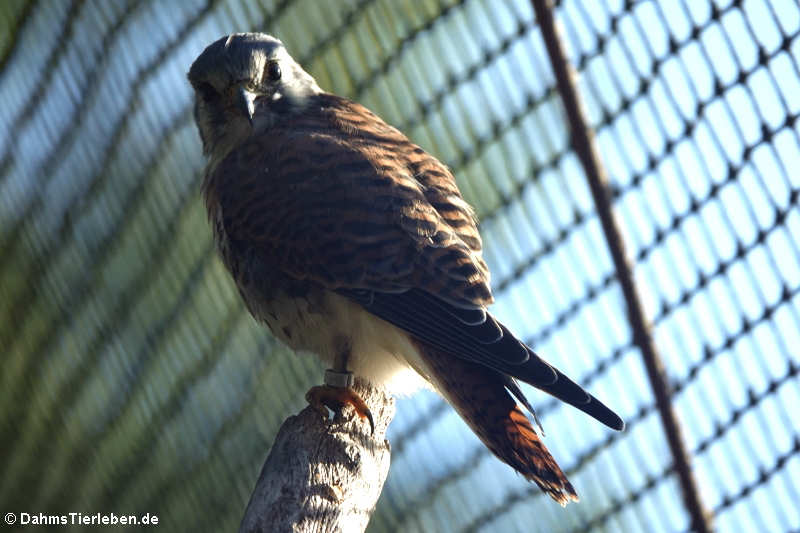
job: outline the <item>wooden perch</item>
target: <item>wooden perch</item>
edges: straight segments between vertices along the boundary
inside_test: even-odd
[[[384,435],[395,413],[395,401],[382,389],[377,389],[357,380],[354,388],[371,409],[375,423],[375,433],[371,436],[369,423],[357,416],[351,406],[347,407],[331,421],[322,417],[318,411],[309,406],[295,416],[289,417],[280,428],[252,494],[240,526],[240,533],[285,532],[364,532],[374,509],[388,473],[390,461],[390,446]]]

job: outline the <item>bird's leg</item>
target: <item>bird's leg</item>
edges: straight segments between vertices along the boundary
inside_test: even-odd
[[[367,419],[370,425],[371,433],[374,434],[374,421],[371,411],[364,401],[353,389],[354,377],[352,373],[347,370],[347,360],[348,352],[342,350],[334,359],[334,368],[325,370],[324,385],[312,387],[306,394],[306,399],[311,405],[327,417],[327,408],[337,413],[348,403],[352,406],[361,419]]]

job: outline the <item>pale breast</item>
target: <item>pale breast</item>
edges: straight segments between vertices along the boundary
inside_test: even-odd
[[[230,272],[249,311],[255,319],[269,327],[273,335],[295,351],[312,353],[318,357],[327,368],[331,367],[336,355],[347,353],[347,368],[357,376],[386,387],[394,394],[408,394],[428,383],[421,376],[427,375],[422,358],[406,332],[368,312],[358,304],[309,280],[298,280],[286,275],[269,263],[262,252],[228,238],[220,215],[213,217],[215,238],[224,263]]]

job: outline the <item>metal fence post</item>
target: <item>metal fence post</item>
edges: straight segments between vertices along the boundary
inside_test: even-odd
[[[615,267],[617,276],[627,305],[628,319],[632,329],[634,343],[640,349],[672,456],[674,467],[679,479],[685,505],[691,519],[691,527],[693,531],[705,533],[713,530],[708,512],[704,508],[692,470],[689,455],[681,431],[679,423],[671,404],[670,389],[665,376],[662,361],[656,349],[633,277],[632,269],[627,260],[623,238],[613,212],[607,177],[598,152],[593,133],[581,104],[575,82],[576,72],[569,63],[562,43],[555,27],[552,0],[532,0],[537,19],[548,54],[561,98],[567,115],[571,133],[571,143],[583,166]]]

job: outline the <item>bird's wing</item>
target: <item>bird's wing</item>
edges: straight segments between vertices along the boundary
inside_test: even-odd
[[[585,411],[614,428],[622,423],[612,412],[539,357],[486,312],[485,307],[492,301],[488,270],[480,254],[481,242],[472,210],[462,198],[448,169],[361,105],[330,95],[322,95],[309,104],[311,110],[283,120],[264,134],[250,139],[218,165],[206,193],[208,201],[219,203],[226,236],[235,245],[245,246],[273,268],[297,279],[312,281],[357,301],[368,310],[430,344],[462,358],[522,379]]]
[[[218,165],[207,187],[207,200],[220,203],[226,236],[259,247],[275,266],[295,278],[314,280],[329,288],[357,288],[390,291],[421,287],[457,308],[480,310],[492,301],[487,268],[480,254],[480,238],[470,208],[460,196],[451,175],[440,163],[435,170],[429,163],[435,160],[362,106],[330,95],[315,96],[318,111],[289,116],[261,135],[253,136]],[[439,184],[433,183],[436,171],[440,173]]]
[[[557,369],[542,359],[530,348],[520,341],[503,325],[488,313],[483,323],[470,322],[469,317],[460,315],[459,310],[418,289],[414,289],[400,293],[386,293],[378,291],[368,291],[340,290],[363,305],[367,310],[409,332],[429,346],[474,362],[479,363],[530,384],[577,408],[613,429],[620,430],[624,428],[623,420],[599,400]],[[512,381],[505,386],[530,409],[529,405]],[[512,358],[507,354],[520,354],[519,350],[524,350],[527,357],[523,359],[517,355]],[[493,336],[488,333],[495,328],[499,328],[499,335]]]

